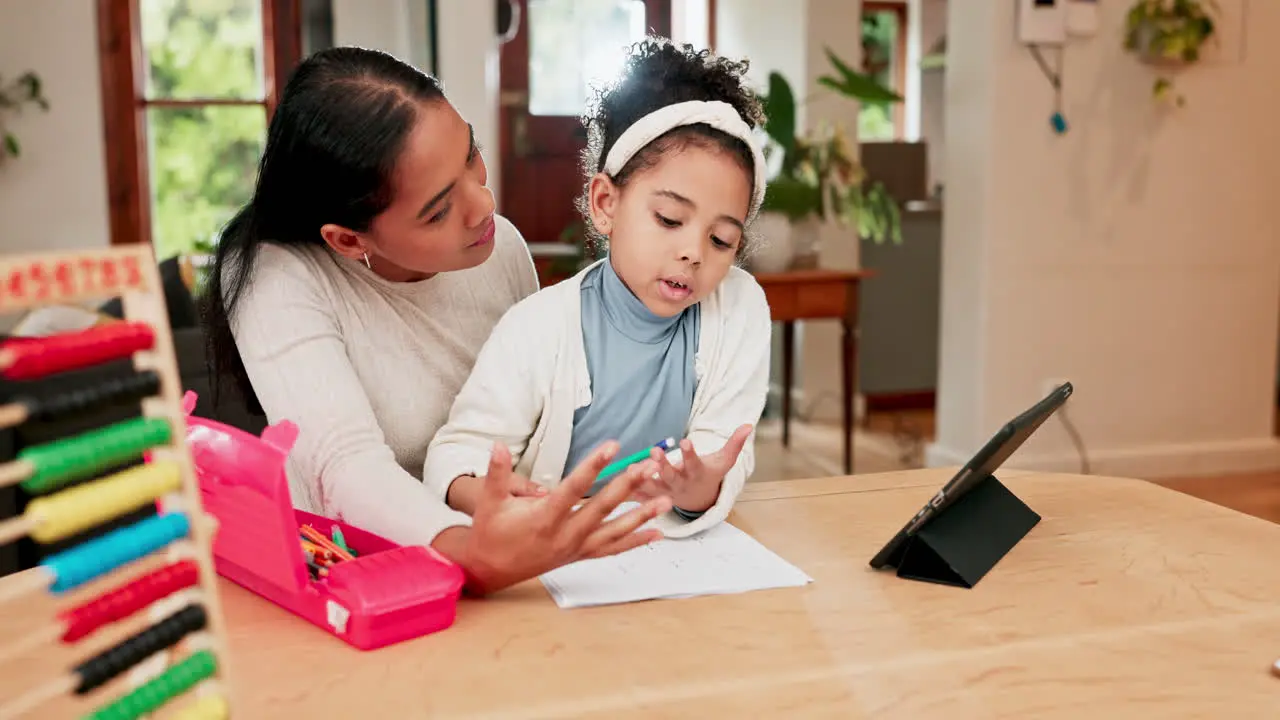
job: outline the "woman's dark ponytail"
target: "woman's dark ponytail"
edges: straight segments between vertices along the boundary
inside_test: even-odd
[[[230,380],[252,414],[264,413],[250,382],[233,335],[230,312],[237,304],[251,274],[257,243],[252,239],[261,236],[255,220],[254,203],[250,201],[238,211],[223,229],[216,249],[213,269],[205,280],[201,301],[201,312],[207,348],[213,394],[213,407],[220,407],[224,380]]]

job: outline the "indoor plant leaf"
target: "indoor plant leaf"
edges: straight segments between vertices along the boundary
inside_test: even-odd
[[[840,75],[838,79],[830,75],[822,75],[817,82],[846,96],[865,103],[885,103],[900,102],[904,99],[892,90],[885,87],[869,76],[855,71],[836,56],[829,47],[824,50],[828,58]]]
[[[770,73],[768,94],[763,100],[763,109],[766,117],[765,128],[768,135],[781,146],[784,153],[784,168],[789,168],[794,153],[796,134],[796,102],[792,89],[784,76],[775,71]]]

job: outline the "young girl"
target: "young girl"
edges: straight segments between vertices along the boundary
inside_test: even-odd
[[[456,509],[470,514],[496,444],[510,449],[517,473],[551,487],[599,444],[615,440],[618,458],[651,448],[644,470],[648,479],[636,497],[664,503],[656,524],[669,537],[689,536],[724,520],[754,466],[752,431],[764,408],[768,380],[771,324],[768,303],[754,278],[735,264],[748,247],[747,231],[759,210],[765,189],[763,156],[753,131],[763,120],[759,101],[741,80],[747,66],[652,38],[635,46],[620,82],[601,94],[585,122],[590,140],[583,160],[588,184],[579,205],[597,241],[606,241],[609,255],[566,281],[544,289],[514,306],[495,327],[441,430],[428,447],[423,482]],[[671,458],[654,445],[674,437]]]

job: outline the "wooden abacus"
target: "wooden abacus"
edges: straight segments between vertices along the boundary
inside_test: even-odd
[[[22,450],[14,461],[0,466],[0,486],[20,483],[34,497],[21,517],[0,523],[0,545],[27,536],[40,543],[57,542],[158,502],[163,507],[156,515],[105,533],[45,559],[39,566],[0,581],[0,603],[43,590],[60,595],[158,553],[167,553],[167,565],[116,585],[104,594],[59,613],[58,622],[4,648],[6,658],[55,641],[70,645],[115,623],[145,611],[155,621],[177,602],[182,608],[80,663],[69,673],[13,699],[0,699],[0,718],[19,717],[62,695],[87,695],[127,671],[137,675],[158,662],[167,668],[86,716],[130,720],[154,712],[185,693],[194,696],[176,717],[209,720],[231,717],[231,708],[224,627],[211,551],[215,522],[203,512],[192,459],[187,445],[183,395],[158,268],[150,246],[136,245],[73,253],[0,257],[0,313],[119,296],[124,310],[124,320],[48,337],[15,339],[0,346],[0,376],[17,381],[44,378],[105,363],[132,359],[132,375],[91,386],[68,387],[42,397],[26,395],[0,407],[0,428],[37,420],[59,420],[121,403],[140,402],[142,416]],[[185,658],[169,662],[185,646]],[[127,470],[111,471],[132,462]]]

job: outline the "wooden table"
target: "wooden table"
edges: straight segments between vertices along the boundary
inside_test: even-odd
[[[794,323],[799,320],[833,319],[839,321],[842,328],[841,363],[843,454],[843,467],[846,474],[853,474],[853,431],[854,399],[856,395],[859,318],[859,291],[862,280],[871,276],[872,272],[814,269],[774,273],[761,273],[754,275],[764,290],[770,306],[773,320],[782,323],[783,367],[781,406],[783,446],[788,446],[790,437],[791,395],[794,371]]]
[[[236,586],[224,583],[239,718],[712,718],[731,717],[1019,719],[1273,717],[1280,706],[1280,681],[1268,668],[1280,654],[1280,566],[1269,549],[1280,546],[1279,526],[1137,480],[1008,472],[1001,479],[1044,517],[1042,522],[972,590],[915,582],[868,569],[867,560],[949,473],[929,471],[750,484],[730,519],[816,579],[804,588],[574,610],[559,610],[536,581],[461,607],[456,625],[444,632],[363,654]],[[84,655],[56,648],[2,666],[0,697],[10,697]],[[50,617],[53,605],[41,599],[9,607],[0,617],[0,645]],[[72,717],[85,703],[45,705],[41,718]]]

